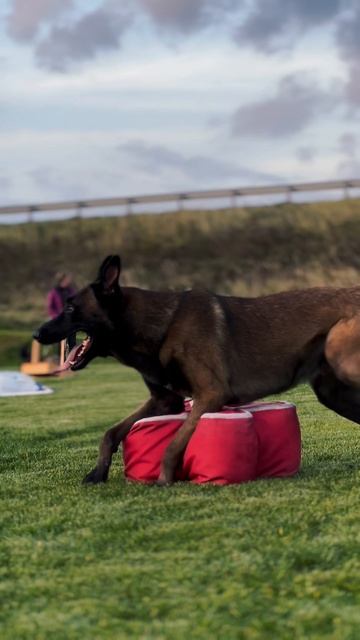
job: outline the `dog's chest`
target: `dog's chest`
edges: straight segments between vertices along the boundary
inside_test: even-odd
[[[155,357],[133,349],[127,352],[117,353],[116,357],[125,365],[136,369],[147,381],[158,385],[165,386],[170,383],[165,370],[162,366],[159,360]]]
[[[149,383],[163,387],[181,394],[189,394],[190,390],[188,381],[186,380],[177,364],[174,362],[169,363],[166,367],[163,367],[158,358],[132,349],[131,353],[123,354],[120,359],[123,363],[136,369]]]

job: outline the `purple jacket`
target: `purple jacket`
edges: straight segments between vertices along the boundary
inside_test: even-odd
[[[47,310],[48,316],[52,319],[58,316],[62,312],[64,307],[63,298],[58,288],[54,287],[50,291],[47,296]],[[67,296],[74,295],[76,291],[73,287],[69,287],[67,291]]]

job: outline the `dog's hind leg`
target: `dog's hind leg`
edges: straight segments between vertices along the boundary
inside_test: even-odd
[[[348,419],[360,424],[360,314],[341,320],[330,330],[325,342],[323,360],[311,383],[320,402],[340,415]]]
[[[209,391],[204,395],[199,398],[194,397],[193,406],[192,410],[188,417],[178,431],[174,439],[167,448],[161,464],[161,468],[159,478],[157,484],[163,486],[172,484],[176,469],[180,461],[188,443],[203,413],[210,412],[219,411],[224,403],[224,397],[220,389],[219,391]]]
[[[209,342],[200,333],[195,348],[192,343],[192,350],[183,347],[178,353],[173,355],[175,361],[184,377],[188,382],[192,393],[193,401],[192,411],[177,432],[175,437],[166,450],[161,465],[158,481],[159,486],[169,485],[173,482],[176,469],[180,462],[187,445],[202,415],[207,412],[218,412],[231,396],[228,381],[228,371],[222,348],[222,333],[218,337],[218,342]]]
[[[166,389],[155,385],[147,384],[150,390],[152,395],[139,409],[108,430],[104,435],[100,444],[99,454],[96,467],[85,476],[82,483],[89,484],[95,484],[107,481],[109,471],[112,461],[112,456],[116,453],[121,442],[130,430],[133,424],[140,419],[147,417],[172,413],[180,413],[183,409],[183,399],[179,396]]]
[[[325,363],[322,368],[311,382],[311,385],[319,401],[325,406],[340,415],[360,425],[360,388],[353,387],[345,383],[338,379],[330,367]]]

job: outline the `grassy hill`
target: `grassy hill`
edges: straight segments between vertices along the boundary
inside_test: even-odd
[[[27,328],[35,325],[44,318],[44,299],[56,272],[63,269],[73,271],[78,287],[93,277],[102,258],[110,252],[121,252],[124,265],[124,283],[156,288],[206,287],[219,292],[254,295],[288,288],[324,284],[348,285],[360,282],[360,200],[349,200],[339,202],[308,204],[283,204],[274,206],[215,211],[187,211],[176,214],[141,215],[104,219],[73,220],[61,222],[30,224],[11,227],[0,226],[0,327]]]

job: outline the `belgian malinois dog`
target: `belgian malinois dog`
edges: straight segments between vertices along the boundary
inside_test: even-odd
[[[58,342],[77,331],[86,332],[88,337],[69,354],[64,366],[75,371],[82,369],[97,356],[112,356],[124,364],[134,368],[141,374],[150,392],[150,397],[142,407],[107,431],[102,439],[97,465],[83,480],[88,483],[106,482],[113,455],[134,422],[144,417],[183,412],[183,400],[187,395],[193,398],[192,410],[168,448],[162,462],[158,484],[171,484],[175,470],[202,413],[219,411],[224,404],[243,404],[287,389],[307,380],[322,404],[350,420],[360,424],[360,288],[320,288],[280,293],[257,298],[226,297],[205,291],[161,292],[120,286],[121,259],[117,256],[108,256],[101,266],[97,279],[71,298],[60,316],[42,325],[33,336],[43,344]]]

